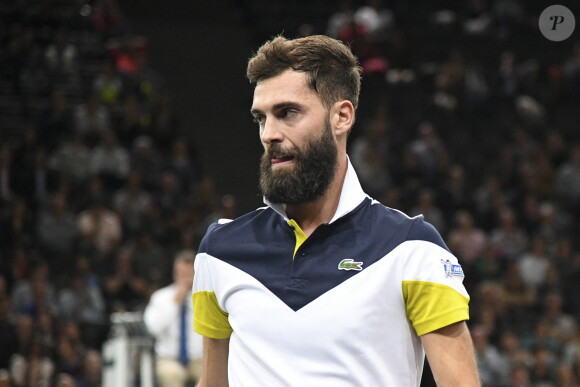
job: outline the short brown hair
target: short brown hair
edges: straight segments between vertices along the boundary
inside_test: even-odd
[[[183,249],[177,253],[175,258],[175,262],[183,262],[189,264],[193,264],[195,260],[196,252],[195,250],[191,249]]]
[[[319,95],[327,110],[336,102],[343,100],[349,100],[356,110],[359,98],[361,81],[361,70],[357,59],[349,48],[338,40],[322,35],[315,35],[291,40],[279,36],[263,44],[255,55],[249,60],[247,68],[247,76],[251,83],[256,84],[262,80],[274,77],[289,69],[306,73],[308,86]]]

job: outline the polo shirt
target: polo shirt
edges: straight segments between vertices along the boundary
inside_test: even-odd
[[[307,239],[294,220],[287,218],[284,205],[270,203],[233,221],[220,221],[210,226],[200,245],[195,264],[193,295],[195,331],[210,338],[229,338],[228,378],[230,386],[331,386],[336,387],[419,386],[425,357],[419,336],[468,318],[468,295],[463,285],[463,272],[456,258],[449,251],[438,232],[420,216],[411,218],[399,211],[386,207],[365,194],[349,161],[336,214],[329,223],[320,225]]]

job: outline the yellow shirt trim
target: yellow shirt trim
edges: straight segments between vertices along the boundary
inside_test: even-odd
[[[192,298],[194,311],[194,330],[198,333],[209,338],[220,339],[230,338],[232,330],[228,320],[228,314],[220,308],[214,291],[198,291],[192,294]]]
[[[469,319],[469,307],[468,309],[469,297],[464,296],[452,288],[448,286],[436,283],[424,281],[403,281],[402,288],[407,316],[412,323],[418,335],[420,336],[457,322]]]
[[[301,229],[300,227],[295,220],[292,219],[287,222],[293,229],[296,237],[296,243],[294,252],[293,257],[294,257],[297,251],[301,245],[307,238],[306,234]]]

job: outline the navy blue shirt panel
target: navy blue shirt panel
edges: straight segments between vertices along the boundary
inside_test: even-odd
[[[338,264],[344,259],[352,259],[356,262],[362,262],[362,270],[372,265],[406,240],[426,240],[446,248],[438,232],[421,217],[409,218],[400,212],[371,201],[368,197],[354,210],[332,223],[320,225],[308,239],[301,245],[292,260],[296,241],[292,227],[286,223],[282,217],[270,208],[257,210],[226,224],[215,224],[210,227],[200,246],[199,251],[207,253],[242,270],[258,280],[291,308],[296,311],[321,295],[359,272],[355,270],[338,270]]]

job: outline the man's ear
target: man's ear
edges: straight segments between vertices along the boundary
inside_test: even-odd
[[[351,102],[347,100],[342,100],[334,104],[332,111],[332,116],[331,120],[335,135],[338,137],[340,137],[347,134],[351,128],[354,123],[355,115],[355,111],[353,106]]]

